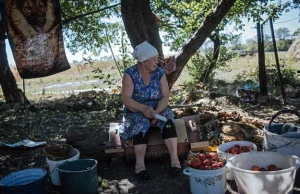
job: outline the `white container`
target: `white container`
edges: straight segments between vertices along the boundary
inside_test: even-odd
[[[271,129],[272,127],[272,132],[269,131],[268,126],[270,125],[266,125],[264,128],[264,146],[266,150],[270,151],[274,151],[289,155],[295,155],[299,157],[300,157],[300,138],[294,137],[296,138],[289,137],[283,136],[285,135],[279,135],[275,133],[277,132],[278,134],[280,130],[283,125],[281,124],[272,124]]]
[[[218,169],[212,170],[200,170],[188,167],[183,170],[184,174],[190,177],[190,190],[192,194],[224,194],[226,191],[226,181],[225,172],[226,168],[225,166],[223,167]]]
[[[237,144],[237,145],[244,146],[252,147],[253,149],[253,150],[249,152],[255,152],[257,151],[257,147],[255,143],[246,141],[231,141],[233,142],[229,142],[219,145],[217,149],[217,154],[221,157],[227,160],[228,159],[236,155],[229,153],[225,152],[230,148]],[[226,179],[229,180],[234,180],[234,178],[233,174],[231,170],[228,170],[226,174]]]
[[[80,156],[80,153],[78,149],[74,148],[72,148],[72,157],[68,159],[55,161],[56,160],[51,160],[47,157],[46,156],[46,160],[49,166],[49,170],[52,184],[57,186],[61,186],[61,181],[60,183],[59,175],[57,169],[58,166],[64,163],[69,161],[78,160]]]
[[[296,156],[292,156],[286,155],[276,152],[253,152],[249,153],[245,153],[237,155],[233,157],[228,160],[226,166],[233,171],[239,194],[293,194],[293,188],[296,172],[300,165],[300,159]],[[284,170],[274,171],[252,171],[251,169],[254,165],[268,169],[266,168],[272,164],[276,165],[278,168],[282,168]]]

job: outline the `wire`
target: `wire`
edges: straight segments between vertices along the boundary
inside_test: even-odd
[[[298,18],[294,18],[289,20],[273,23],[275,24],[284,23],[298,19],[300,19],[300,17],[296,17]]]

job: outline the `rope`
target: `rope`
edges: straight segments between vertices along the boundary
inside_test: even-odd
[[[24,96],[26,96],[25,91],[25,79],[23,79],[23,88]],[[25,106],[25,99],[21,101],[23,101],[24,108]]]
[[[107,26],[105,26],[105,30],[106,36],[108,43],[110,49],[115,63],[119,73],[122,79],[122,75],[117,61],[116,60],[115,56],[112,49],[109,39],[108,33]]]
[[[298,19],[300,19],[300,17],[296,17],[298,18],[294,18],[289,20],[273,23],[275,24],[284,23]]]
[[[212,62],[210,62],[205,71],[205,76],[203,82],[204,84],[207,78],[207,74],[211,65],[212,65]],[[217,52],[218,52],[221,45],[221,43],[220,43],[217,48],[216,50],[213,54],[212,59],[214,58]]]

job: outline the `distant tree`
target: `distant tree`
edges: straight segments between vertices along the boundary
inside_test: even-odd
[[[299,37],[300,35],[300,28],[298,28],[293,32],[292,36],[294,36]]]
[[[290,47],[293,41],[292,39],[287,39],[289,40],[280,40],[276,41],[276,44],[278,51],[288,51],[288,50]]]
[[[269,34],[265,34],[264,37],[264,50],[269,52],[274,50],[272,39],[270,35]]]
[[[275,35],[277,39],[277,40],[281,40],[290,39],[291,38],[291,34],[289,29],[285,27],[283,28],[279,28],[275,31]]]
[[[242,40],[240,36],[239,36],[235,38],[232,39],[232,41],[231,39],[229,43],[231,50],[243,50],[244,48],[242,42]]]
[[[257,51],[257,47],[258,43],[257,42],[257,38],[255,37],[253,38],[247,39],[246,42],[246,50],[249,51]]]

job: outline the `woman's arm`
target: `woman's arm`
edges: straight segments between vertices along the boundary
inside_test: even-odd
[[[124,105],[132,111],[135,112],[140,112],[144,114],[146,118],[153,118],[152,115],[152,114],[154,111],[152,108],[146,105],[140,103],[132,99],[133,92],[134,90],[134,86],[130,76],[126,73],[124,73],[122,84],[122,101]]]
[[[169,97],[170,93],[168,83],[166,77],[165,73],[160,80],[161,86],[161,92],[162,96],[157,105],[155,112],[159,114],[160,113],[168,106],[169,101]]]

